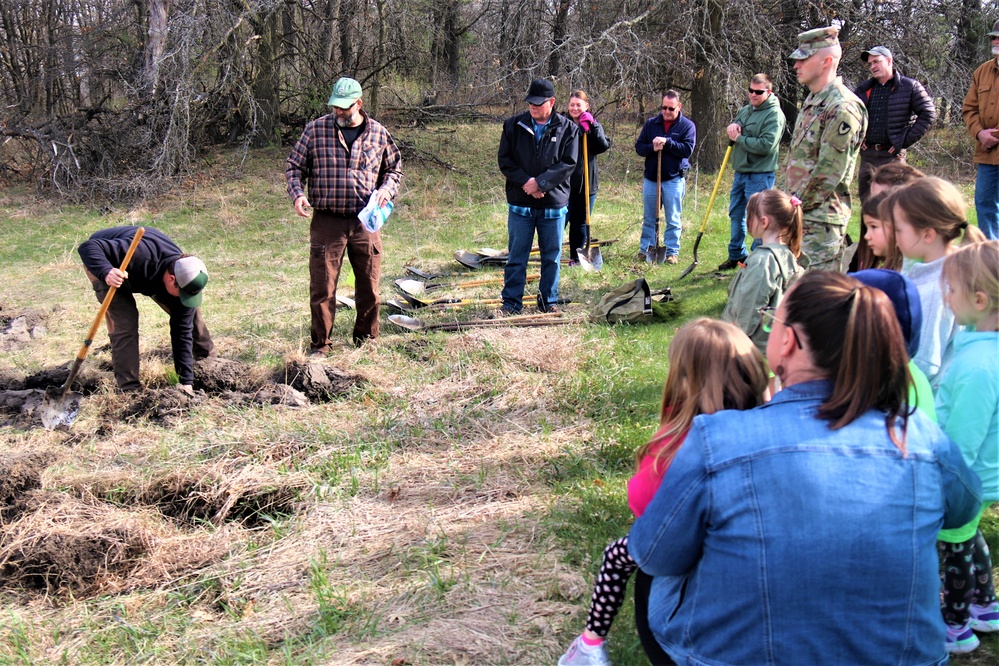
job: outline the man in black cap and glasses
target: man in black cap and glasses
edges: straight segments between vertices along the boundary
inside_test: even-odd
[[[539,285],[538,308],[541,312],[557,312],[561,250],[570,189],[570,178],[576,166],[578,133],[576,124],[556,111],[555,88],[549,79],[535,79],[530,85],[525,101],[529,109],[505,120],[498,151],[498,165],[506,180],[506,194],[508,205],[508,261],[505,268],[501,315],[519,314],[523,307],[527,263],[536,231],[541,260],[541,277]]]

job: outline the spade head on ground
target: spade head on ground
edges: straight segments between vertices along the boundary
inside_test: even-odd
[[[67,430],[77,417],[82,396],[71,391],[67,392],[61,387],[53,387],[46,391],[45,398],[39,410],[41,420],[44,427],[49,430],[63,429]]]

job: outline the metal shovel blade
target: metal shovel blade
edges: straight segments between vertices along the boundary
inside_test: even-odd
[[[668,250],[668,247],[660,246],[650,248],[647,252],[647,262],[654,264],[661,264],[665,263]]]
[[[454,258],[458,263],[471,269],[478,269],[482,267],[482,258],[471,252],[464,250],[456,250],[454,253]]]
[[[47,430],[66,429],[77,419],[82,396],[74,392],[64,392],[61,387],[47,390],[42,404],[39,409],[42,424]]]
[[[426,291],[426,284],[420,281],[409,279],[399,279],[394,281],[394,285],[400,292],[414,296],[418,296],[422,294]]]
[[[588,248],[577,248],[577,255],[579,262],[584,271],[592,272],[593,271],[599,271],[603,265],[603,260],[599,246],[591,246]]]

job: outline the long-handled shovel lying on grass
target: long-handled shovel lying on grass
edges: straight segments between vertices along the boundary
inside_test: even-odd
[[[414,296],[402,292],[403,302],[392,300],[386,301],[387,306],[400,312],[411,312],[418,309],[428,308],[438,308],[445,309],[486,305],[497,305],[502,303],[502,299],[497,298],[491,299],[476,299],[450,298],[438,299],[431,301],[423,301]]]
[[[444,278],[458,278],[467,277],[470,275],[467,271],[438,273],[429,273],[412,266],[403,266],[404,270],[409,274],[417,278],[428,281]]]
[[[693,247],[693,262],[680,275],[677,279],[681,279],[690,274],[699,263],[697,255],[699,244],[705,231],[710,213],[717,194],[722,177],[723,176],[733,148],[734,142],[730,141],[727,148],[720,168],[705,212],[704,217]]]
[[[507,250],[497,250],[490,248],[482,248],[475,252],[464,250],[456,250],[453,255],[454,259],[461,265],[474,270],[488,266],[503,266],[507,263],[508,255]],[[618,239],[599,240],[594,239],[590,242],[590,246],[608,246],[614,244]],[[540,250],[534,247],[528,259],[529,263],[540,263]],[[560,263],[567,264],[569,260],[564,252]]]
[[[60,426],[68,427],[76,419],[82,395],[69,391],[91,347],[94,338],[118,288],[111,286],[106,294],[77,355],[66,382],[61,389],[48,389],[40,411],[41,419],[45,429],[52,430]],[[145,231],[144,227],[138,227],[119,269],[124,273]]]
[[[493,277],[467,281],[457,282],[423,282],[411,279],[402,279],[394,281],[394,285],[399,292],[413,296],[417,296],[427,292],[448,288],[452,288],[475,287],[503,283],[505,277],[501,276]],[[530,274],[525,277],[529,283],[540,278],[540,274]]]
[[[547,313],[543,314],[518,316],[493,319],[470,320],[462,322],[449,322],[434,324],[428,324],[421,320],[399,314],[389,316],[389,321],[402,328],[413,331],[429,331],[433,330],[448,331],[455,331],[473,328],[530,327],[560,325],[584,322],[586,317],[568,317],[561,313]]]
[[[599,271],[604,265],[599,246],[591,243],[590,210],[590,195],[588,149],[588,133],[582,137],[584,163],[583,168],[584,179],[585,235],[586,240],[583,248],[576,248],[577,257],[582,268],[586,271]]]

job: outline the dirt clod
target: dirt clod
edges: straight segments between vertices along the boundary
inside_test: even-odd
[[[300,391],[313,402],[328,402],[348,394],[352,390],[365,384],[366,380],[362,377],[350,374],[339,369],[320,362],[290,363],[284,373],[291,386]]]
[[[135,393],[133,398],[127,403],[121,413],[121,417],[125,420],[131,420],[145,417],[152,421],[163,422],[170,422],[183,416],[195,405],[201,402],[199,395],[191,396],[175,387],[160,389],[148,389],[144,391]]]
[[[194,365],[194,388],[202,390],[210,394],[220,394],[227,391],[240,392],[253,392],[261,386],[262,380],[254,377],[251,366],[241,362],[216,356],[200,359]]]

